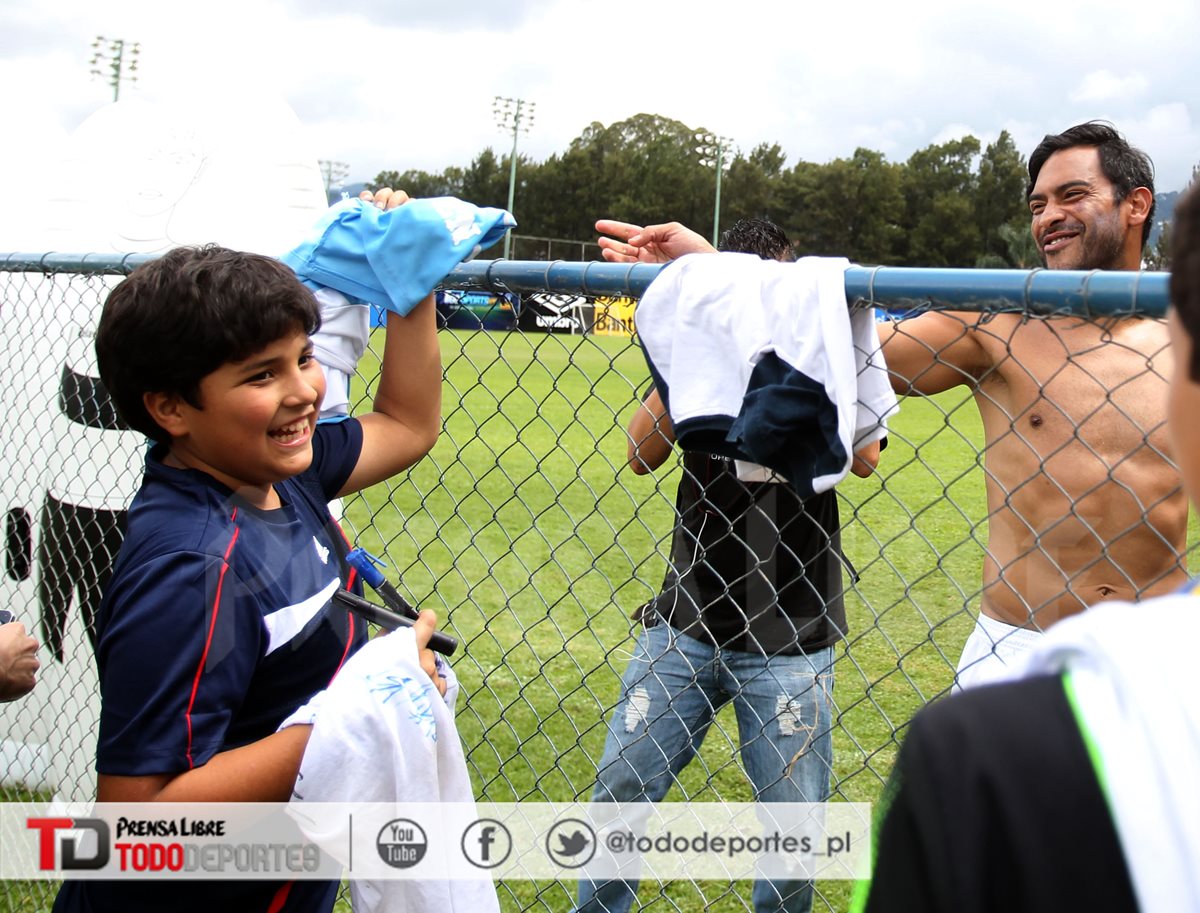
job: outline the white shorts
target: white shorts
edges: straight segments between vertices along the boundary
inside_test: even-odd
[[[1023,666],[1022,658],[1037,645],[1044,635],[1041,631],[1013,626],[980,613],[975,627],[964,646],[956,672],[954,691],[1009,679]]]

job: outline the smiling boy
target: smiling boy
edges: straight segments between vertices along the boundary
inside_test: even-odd
[[[107,298],[95,343],[101,377],[124,420],[153,440],[141,489],[129,509],[127,533],[99,613],[97,656],[102,700],[97,759],[99,802],[286,801],[291,792],[312,726],[277,727],[330,681],[348,656],[366,641],[365,626],[329,601],[335,591],[354,582],[342,559],[345,547],[325,503],[386,479],[416,462],[432,448],[439,429],[441,371],[432,295],[405,317],[390,316],[373,412],[339,422],[316,424],[325,384],[309,338],[319,325],[318,303],[287,266],[268,257],[211,247],[175,250],[136,270]],[[330,910],[338,884],[329,882],[68,882],[56,899],[55,910]],[[418,645],[426,646],[437,619],[427,611],[416,624]],[[375,199],[385,207],[403,202],[404,195],[382,190]],[[431,652],[423,648],[420,662],[437,684]]]

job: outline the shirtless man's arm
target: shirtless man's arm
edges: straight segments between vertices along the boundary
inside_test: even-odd
[[[962,385],[975,387],[993,365],[991,357],[978,338],[976,325],[981,315],[944,311],[931,311],[920,316],[901,321],[888,321],[877,324],[880,341],[894,391],[899,395],[932,395]]]

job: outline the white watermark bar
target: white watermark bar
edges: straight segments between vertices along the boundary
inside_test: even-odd
[[[870,852],[870,805],[849,803],[805,804],[696,803],[626,804],[477,803],[333,804],[294,802],[290,804],[98,804],[69,806],[28,803],[0,803],[0,879],[326,880],[344,877],[370,880],[677,879],[726,881],[747,878],[792,879],[852,879],[866,877]]]

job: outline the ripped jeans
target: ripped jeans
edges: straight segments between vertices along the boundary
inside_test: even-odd
[[[833,647],[802,654],[767,657],[761,654],[718,649],[661,623],[643,630],[623,678],[621,699],[611,719],[593,797],[596,802],[661,801],[676,777],[695,756],[718,709],[732,700],[738,723],[742,761],[759,802],[822,802],[828,799],[832,757],[831,693],[833,682]],[[813,899],[810,881],[757,881],[753,888],[755,912],[808,913]],[[579,885],[578,913],[626,913],[636,896],[637,882],[582,880]]]

